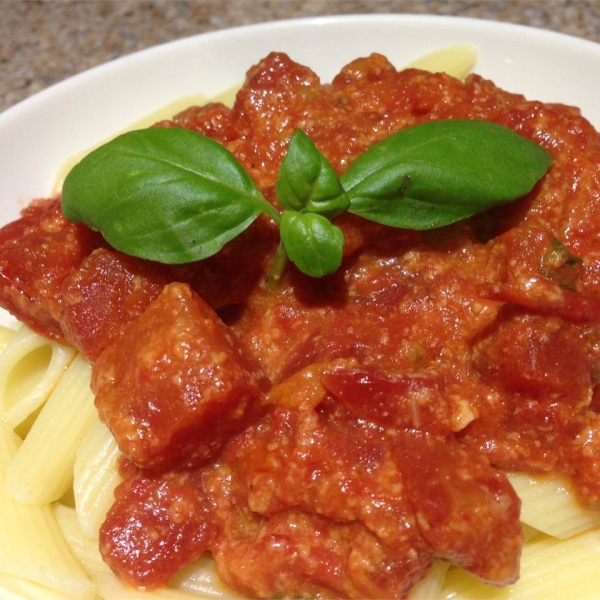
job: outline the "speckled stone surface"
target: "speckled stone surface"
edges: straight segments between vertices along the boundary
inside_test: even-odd
[[[194,0],[159,0],[151,1],[129,0],[37,0],[0,0],[0,111],[63,79],[96,65],[150,46],[205,32],[248,24],[289,18],[343,14],[384,13],[438,14],[511,22],[562,32],[600,43],[600,0]]]

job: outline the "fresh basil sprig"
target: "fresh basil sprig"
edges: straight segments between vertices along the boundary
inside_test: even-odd
[[[332,166],[318,150],[310,138],[301,130],[297,130],[291,140],[276,182],[276,192],[278,201],[283,209],[280,226],[281,243],[288,257],[303,272],[313,277],[318,277],[335,272],[341,264],[343,252],[344,238],[342,231],[329,220],[347,210],[350,202]],[[280,273],[275,272],[271,275],[276,279]]]
[[[397,228],[426,229],[443,226],[526,195],[549,168],[552,159],[544,149],[503,126],[478,120],[447,120],[414,126],[390,135],[358,157],[341,178],[306,134],[299,129],[292,137],[276,182],[276,194],[282,213],[269,203],[236,158],[224,146],[201,134],[180,128],[152,128],[125,133],[88,154],[66,177],[62,193],[62,209],[66,218],[100,231],[112,246],[130,255],[166,263],[185,263],[208,258],[248,227],[262,212],[279,224],[281,241],[272,276],[277,279],[288,258],[304,273],[316,278],[335,272],[342,262],[344,239],[342,232],[331,220],[345,211]]]

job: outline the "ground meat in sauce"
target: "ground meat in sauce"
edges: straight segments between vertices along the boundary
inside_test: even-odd
[[[93,360],[98,407],[124,453],[123,482],[100,533],[101,554],[121,579],[136,587],[163,586],[177,570],[209,550],[224,581],[248,596],[403,597],[437,559],[453,562],[495,586],[516,580],[522,541],[518,499],[502,471],[557,472],[569,478],[581,501],[600,508],[600,388],[598,384],[600,299],[600,136],[575,109],[533,101],[504,91],[475,74],[462,81],[413,69],[397,72],[382,55],[361,58],[344,67],[331,84],[323,85],[311,70],[275,52],[250,69],[232,110],[219,104],[191,108],[159,126],[192,128],[215,138],[234,153],[273,203],[276,173],[295,128],[306,131],[340,174],[360,152],[390,133],[416,123],[450,117],[495,120],[546,147],[555,161],[545,179],[525,199],[452,226],[423,233],[393,230],[345,214],[336,221],[345,234],[344,263],[336,274],[314,281],[289,266],[277,290],[264,287],[264,273],[278,240],[267,219],[259,219],[246,233],[209,261],[178,268],[157,267],[118,254],[84,229],[61,220],[57,200],[26,209],[22,220],[0,231],[1,304],[44,334],[73,344]],[[222,358],[232,366],[216,379],[196,376],[216,369]],[[30,261],[21,266],[21,256],[44,257],[43,270]],[[101,305],[101,318],[88,318]]]

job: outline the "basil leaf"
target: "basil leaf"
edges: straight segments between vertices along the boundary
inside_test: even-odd
[[[304,210],[320,214],[332,218],[340,214],[348,208],[349,200],[332,166],[317,148],[307,134],[301,130],[297,130],[291,140],[285,157],[282,162],[276,183],[277,200],[283,208],[297,211]]]
[[[100,231],[112,246],[128,254],[165,263],[183,263],[202,259],[214,254],[245,229],[264,211],[278,221],[279,213],[266,200],[251,178],[236,159],[224,146],[196,132],[179,128],[150,128],[124,134],[93,151],[71,170],[64,182],[62,196],[62,209],[67,219],[85,224]]]
[[[350,212],[383,224],[400,228],[425,229],[446,225],[487,209],[510,202],[527,194],[550,166],[552,159],[544,149],[507,128],[491,122],[475,120],[445,120],[425,123],[404,129],[382,140],[358,157],[341,178],[342,185],[350,197]]]
[[[284,210],[281,219],[281,239],[290,260],[304,273],[312,277],[320,277],[335,272],[341,264],[343,251],[344,239],[342,231],[323,216],[315,213],[302,213],[290,210]]]

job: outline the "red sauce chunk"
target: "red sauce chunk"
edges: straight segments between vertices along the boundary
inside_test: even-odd
[[[63,218],[59,200],[36,201],[24,210],[20,219],[0,229],[0,294],[3,306],[23,322],[48,337],[61,342],[65,340],[60,324],[60,317],[64,301],[60,293],[60,288],[65,278],[78,268],[82,261],[102,241],[99,235],[82,226],[70,223]]]
[[[139,467],[147,469],[165,468],[177,464],[191,466],[210,458],[231,435],[242,428],[259,413],[262,393],[259,385],[267,380],[244,352],[241,346],[210,307],[186,285],[174,283],[166,286],[158,297],[141,315],[126,326],[119,340],[104,351],[94,366],[92,385],[99,414],[110,428],[123,452]]]
[[[523,537],[519,520],[520,503],[504,472],[556,473],[565,478],[582,504],[600,508],[600,136],[575,108],[535,101],[502,90],[476,74],[462,82],[446,75],[396,69],[380,54],[355,60],[326,85],[310,69],[274,52],[251,68],[232,109],[217,103],[191,108],[157,126],[191,128],[229,147],[275,206],[274,182],[292,134],[301,127],[341,175],[356,156],[394,131],[425,121],[454,118],[487,119],[504,125],[547,148],[554,160],[548,173],[529,195],[504,208],[491,210],[451,226],[424,232],[393,229],[346,214],[335,219],[345,238],[343,263],[336,274],[313,280],[289,265],[275,289],[265,279],[279,240],[270,220],[261,218],[214,257],[185,266],[169,267],[127,257],[106,246],[96,234],[61,218],[58,199],[31,205],[19,220],[0,231],[0,303],[42,334],[77,347],[94,363],[92,384],[100,417],[109,426],[123,454],[121,484],[99,536],[102,556],[122,581],[145,590],[164,586],[179,569],[209,551],[224,582],[247,596],[401,598],[440,560],[459,565],[495,587],[517,580]]]
[[[64,300],[61,318],[62,328],[69,344],[78,348],[90,361],[95,361],[106,348],[118,339],[125,325],[141,315],[152,300],[157,297],[167,281],[158,273],[155,265],[149,265],[142,261],[103,247],[91,253],[82,263],[79,268],[68,275],[62,284],[61,295]]]

